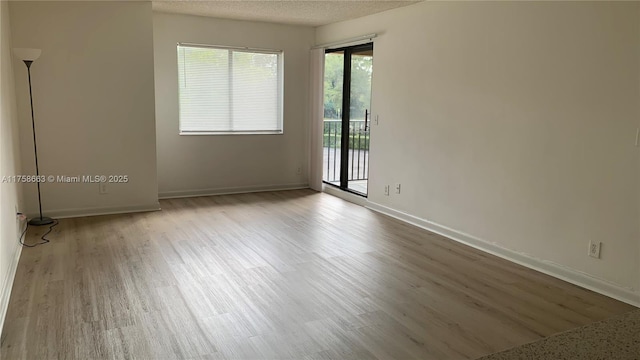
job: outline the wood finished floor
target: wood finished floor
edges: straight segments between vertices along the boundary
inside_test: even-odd
[[[162,212],[65,219],[61,220],[48,245],[23,249],[1,340],[1,359],[189,358],[199,359],[461,359],[479,357],[635,309],[630,306],[533,271],[328,195],[301,190],[169,200],[161,201]],[[44,229],[29,229],[28,242],[35,242]]]

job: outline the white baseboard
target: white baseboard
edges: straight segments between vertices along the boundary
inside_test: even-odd
[[[529,268],[593,291],[635,306],[640,307],[640,292],[602,279],[597,278],[583,272],[552,262],[536,258],[530,255],[510,250],[473,236],[427,220],[372,202],[369,202],[364,206],[372,210],[411,224],[480,250]]]
[[[3,327],[9,304],[11,292],[13,285],[22,249],[22,246],[17,246],[6,276],[3,280],[1,292],[0,305],[0,335],[2,332]]]
[[[55,219],[94,216],[130,213],[156,211],[160,210],[160,206],[158,202],[153,204],[134,205],[110,207],[94,208],[81,208],[69,209],[49,210],[48,209],[44,215]],[[37,217],[37,215],[31,214],[29,218]]]
[[[181,198],[190,197],[209,196],[235,194],[261,192],[305,189],[310,187],[307,183],[296,183],[295,184],[263,185],[234,187],[218,188],[205,189],[187,190],[169,191],[159,192],[159,198],[162,199]]]

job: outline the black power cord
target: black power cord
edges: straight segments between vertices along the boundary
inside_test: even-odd
[[[34,244],[26,244],[22,241],[29,227],[29,223],[27,221],[25,228],[21,234],[20,238],[19,239],[20,244],[25,247],[35,247],[39,245],[45,244],[50,242],[51,241],[45,237],[52,232],[54,227],[58,225],[59,221],[56,219],[54,219],[54,223],[50,225],[48,231],[44,233],[41,237],[41,242]]]

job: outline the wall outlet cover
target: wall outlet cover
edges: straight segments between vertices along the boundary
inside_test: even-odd
[[[595,242],[591,241],[590,240],[589,245],[588,255],[594,258],[600,258],[601,246],[602,243],[600,242]]]

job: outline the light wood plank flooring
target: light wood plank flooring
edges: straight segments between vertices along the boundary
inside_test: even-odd
[[[301,190],[169,200],[161,201],[162,212],[67,219],[61,220],[48,245],[23,249],[1,341],[1,359],[187,358],[194,359],[458,359],[475,358],[635,309],[630,306],[514,264],[328,195]],[[27,241],[34,242],[45,229],[32,228]]]

